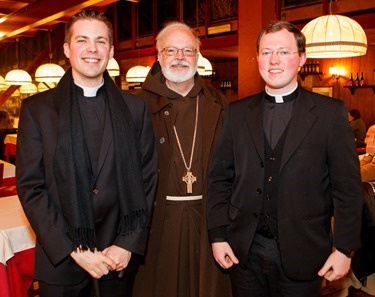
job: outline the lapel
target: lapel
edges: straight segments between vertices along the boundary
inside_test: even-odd
[[[96,179],[98,177],[101,170],[105,161],[110,147],[113,142],[112,124],[108,104],[108,102],[106,102],[105,115],[105,121],[103,135],[101,146],[97,168],[93,168],[93,173]]]
[[[262,161],[264,161],[264,145],[263,112],[263,100],[265,100],[264,96],[264,92],[262,92],[252,98],[248,107],[245,113],[245,118],[249,132],[249,134],[252,138],[258,154]]]
[[[302,88],[301,87],[298,95],[296,104],[294,107],[292,115],[289,126],[289,128],[285,143],[280,166],[280,171],[281,171],[299,145],[308,133],[311,128],[316,120],[316,115],[312,112],[315,106],[315,104],[311,97],[311,94]]]

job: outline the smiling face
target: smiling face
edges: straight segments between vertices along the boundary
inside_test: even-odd
[[[185,56],[182,50],[179,50],[176,55],[168,56],[163,49],[173,47],[173,48],[182,49],[186,48],[193,49],[197,49],[197,42],[195,38],[192,33],[180,27],[176,27],[168,31],[161,42],[160,50],[158,56],[159,62],[161,66],[163,74],[168,81],[175,83],[181,83],[186,82],[193,79],[197,69],[198,53],[197,51],[194,56]]]
[[[306,54],[304,53],[299,54],[294,34],[283,28],[282,30],[272,33],[265,34],[261,37],[259,45],[259,52],[257,58],[259,71],[262,77],[265,81],[269,91],[275,94],[284,94],[294,89],[297,81],[298,68],[304,64],[306,60]],[[286,55],[280,54],[276,51],[282,51],[290,53]],[[269,55],[262,55],[262,53],[267,52],[273,52]]]
[[[98,86],[102,83],[103,73],[108,65],[108,60],[112,58],[114,53],[113,47],[110,43],[109,36],[109,32],[108,28],[104,22],[92,19],[83,19],[75,22],[70,29],[70,39],[68,43],[64,43],[64,52],[67,58],[69,58],[72,69],[73,78],[76,83],[83,86],[92,87]]]

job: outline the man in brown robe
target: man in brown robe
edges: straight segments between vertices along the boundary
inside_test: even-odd
[[[197,74],[197,67],[199,47],[199,40],[185,24],[178,22],[168,23],[157,37],[158,61],[152,67],[140,91],[137,95],[146,99],[151,107],[154,131],[156,135],[159,163],[159,181],[145,260],[139,271],[133,293],[135,297],[227,297],[231,295],[228,275],[215,263],[211,254],[206,228],[205,211],[208,169],[211,162],[211,157],[221,129],[226,101],[223,95],[211,87],[205,85],[202,78]]]

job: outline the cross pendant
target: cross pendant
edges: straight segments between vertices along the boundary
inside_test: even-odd
[[[196,177],[192,174],[192,172],[188,170],[186,175],[182,177],[182,181],[184,181],[187,185],[187,193],[192,193],[192,184],[196,181]]]

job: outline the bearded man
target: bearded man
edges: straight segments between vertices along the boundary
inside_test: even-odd
[[[161,30],[156,39],[156,46],[158,53],[158,61],[154,64],[140,90],[137,94],[148,102],[152,113],[154,131],[156,135],[159,166],[159,181],[151,226],[151,230],[144,264],[140,267],[133,294],[137,297],[225,297],[230,296],[230,284],[228,276],[214,261],[211,254],[206,227],[205,211],[208,170],[213,152],[223,123],[224,109],[227,103],[223,95],[213,88],[205,85],[197,70],[199,48],[200,42],[189,26],[180,22],[173,22],[168,24]]]

